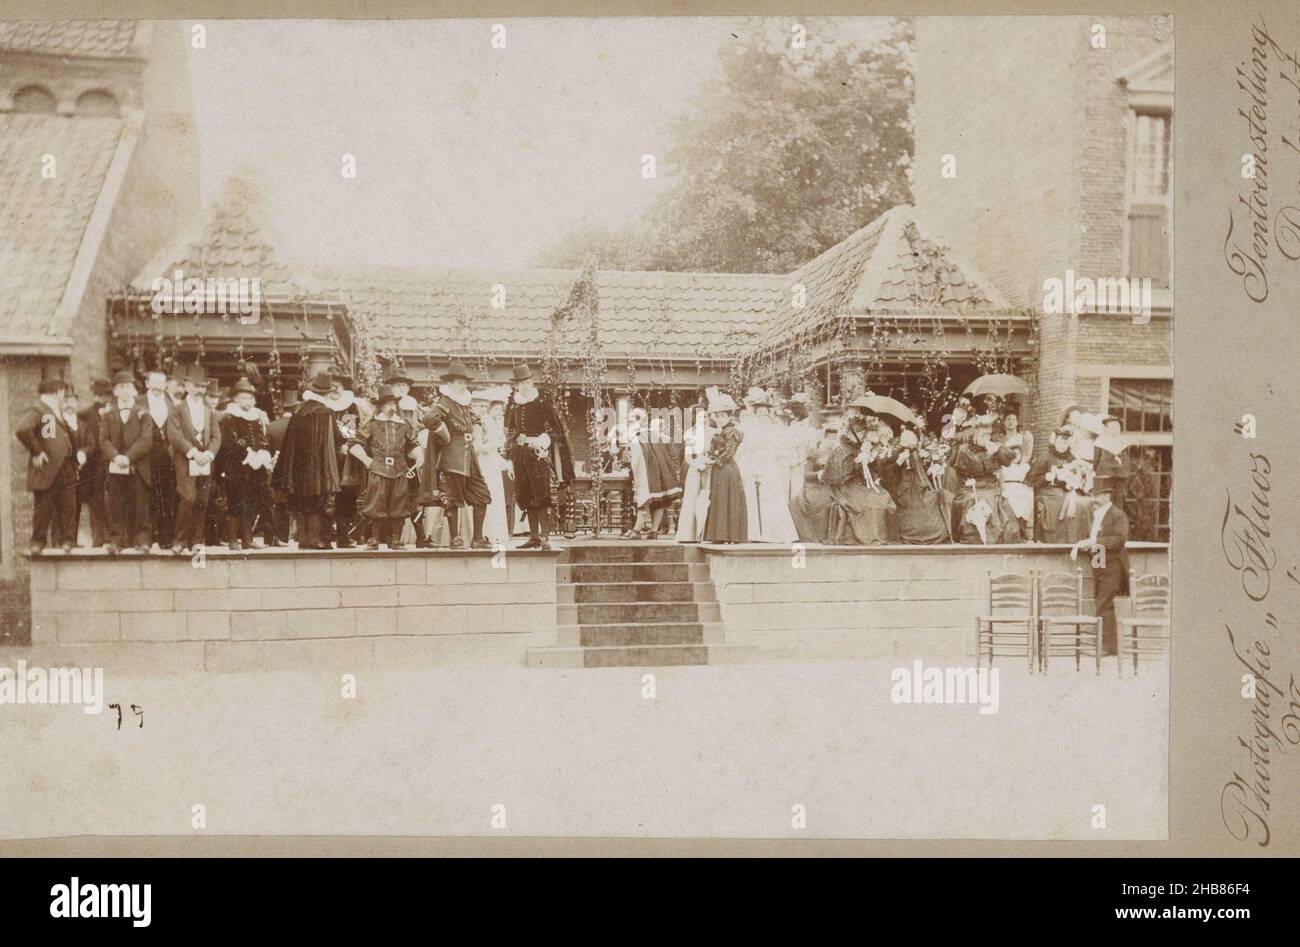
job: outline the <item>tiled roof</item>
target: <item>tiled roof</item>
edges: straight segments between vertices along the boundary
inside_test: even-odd
[[[1005,299],[985,278],[933,238],[918,221],[913,206],[900,204],[797,270],[786,279],[791,286],[802,285],[805,290],[805,306],[795,309],[788,298],[760,334],[763,344],[776,344],[802,331],[811,330],[841,316],[886,313],[970,314],[1011,308]]]
[[[618,271],[596,272],[601,351],[609,358],[734,359],[761,343],[773,345],[844,314],[878,312],[970,313],[1009,309],[1005,301],[983,278],[956,260],[917,225],[911,207],[894,208],[791,275]],[[261,276],[263,298],[308,296],[345,305],[353,322],[380,355],[524,358],[547,350],[553,313],[564,304],[582,274],[577,270],[480,270],[326,265],[293,267],[275,248],[281,243],[256,210],[258,204],[236,193],[205,214],[189,232],[148,266],[132,286],[142,292],[178,267],[187,276]],[[578,356],[585,350],[587,326],[576,317],[565,321],[555,342],[560,356]],[[806,287],[806,305],[798,310],[791,305],[793,285]],[[504,289],[504,306],[491,305],[496,286]]]
[[[191,227],[182,233],[151,260],[132,284],[132,288],[141,292],[149,292],[156,277],[171,278],[178,269],[184,277],[259,278],[261,295],[266,298],[297,297],[317,292],[319,288],[302,279],[302,273],[287,266],[278,247],[282,242],[275,230],[262,216],[256,196],[235,182],[222,200],[202,213]]]
[[[112,118],[72,118],[42,114],[0,114],[0,337],[58,334],[54,319],[125,124]],[[55,156],[55,177],[42,177],[43,155]]]
[[[354,318],[362,320],[380,351],[450,353],[474,356],[534,355],[546,348],[552,313],[565,302],[581,274],[576,270],[517,270],[513,271],[423,270],[369,267],[322,267],[312,271],[319,285],[335,288]],[[739,354],[766,320],[787,284],[785,277],[768,275],[597,271],[601,349],[609,357],[729,358]],[[583,352],[587,328],[578,317],[566,321],[556,342],[561,354]],[[493,286],[504,287],[506,304],[501,308],[491,306]]]
[[[0,22],[0,49],[68,56],[123,57],[139,54],[134,44],[136,38],[137,20],[61,20]]]

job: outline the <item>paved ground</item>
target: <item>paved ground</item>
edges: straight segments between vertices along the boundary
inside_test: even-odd
[[[118,732],[115,711],[86,716],[78,706],[0,706],[0,835],[11,837],[81,834],[190,834],[192,805],[205,805],[209,834],[611,835],[616,836],[793,836],[791,806],[805,806],[809,837],[1159,839],[1167,834],[1167,671],[1161,663],[1119,680],[1111,663],[1101,678],[1060,665],[1047,676],[1001,668],[999,713],[982,716],[974,706],[893,704],[890,699],[891,660],[794,662],[654,670],[656,697],[642,697],[644,669],[549,671],[481,668],[362,673],[356,700],[342,699],[337,674],[226,674],[106,678],[107,700],[143,706],[144,728],[128,712]],[[505,830],[490,824],[495,805],[505,806]],[[1098,804],[1105,806],[1106,829],[1091,825]]]

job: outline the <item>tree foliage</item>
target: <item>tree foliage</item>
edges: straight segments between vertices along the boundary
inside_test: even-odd
[[[580,228],[545,249],[538,259],[541,266],[577,267],[592,252],[602,268],[722,272],[790,272],[897,204],[911,200],[907,174],[912,148],[911,23],[894,19],[869,46],[837,40],[829,20],[808,34],[806,49],[792,48],[790,34],[774,32],[770,21],[752,21],[746,32],[721,50],[721,76],[707,82],[669,129],[670,149],[658,169],[672,181],[643,218],[614,231],[598,226]]]

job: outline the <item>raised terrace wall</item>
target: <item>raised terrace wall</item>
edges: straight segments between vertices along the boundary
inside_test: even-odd
[[[556,553],[526,552],[496,556],[491,552],[260,552],[250,556],[212,551],[199,569],[187,558],[165,556],[43,555],[31,561],[33,651],[102,653],[180,670],[289,669],[337,660],[366,665],[489,663],[523,665],[525,648],[556,642]]]
[[[704,547],[728,644],[754,644],[765,657],[869,657],[892,656],[958,660],[974,657],[974,618],[986,611],[988,574],[1071,571],[1068,546],[1026,544],[991,548],[967,545],[923,546],[884,546],[854,549],[807,546],[801,552],[768,546]],[[1132,574],[1169,573],[1168,544],[1130,543],[1129,551]],[[1092,580],[1088,562],[1082,557],[1087,612],[1091,610]],[[1117,602],[1117,614],[1123,616],[1128,600]]]

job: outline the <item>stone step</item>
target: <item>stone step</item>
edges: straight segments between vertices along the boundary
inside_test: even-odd
[[[631,541],[622,542],[612,541],[608,543],[592,543],[565,547],[560,557],[560,563],[606,564],[611,563],[668,563],[703,562],[703,554],[699,549],[668,541],[639,543]]]
[[[721,622],[719,602],[632,602],[596,604],[590,603],[576,604],[556,603],[557,625],[622,624],[649,624],[709,622]]]
[[[683,562],[664,563],[620,562],[593,564],[588,563],[572,564],[561,564],[557,566],[557,582],[561,584],[570,583],[595,583],[649,581],[674,582],[685,581],[708,581],[707,565],[699,566]]]
[[[723,644],[726,640],[721,624],[681,623],[652,625],[636,624],[585,625],[563,626],[557,629],[557,645],[564,647],[601,647],[651,645]]]
[[[692,602],[716,600],[716,594],[711,583],[692,583],[631,582],[627,583],[588,583],[557,586],[557,602],[582,604],[595,603],[645,602]]]
[[[713,664],[749,660],[756,656],[758,649],[749,645],[710,644],[706,645],[658,645],[623,647],[570,647],[529,649],[527,653],[527,667],[534,668],[654,667]]]

